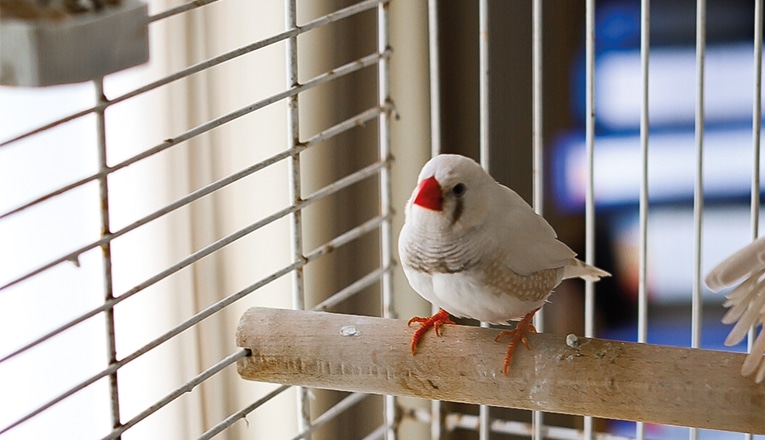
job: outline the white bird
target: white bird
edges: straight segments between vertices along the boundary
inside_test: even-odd
[[[721,320],[725,324],[735,324],[725,341],[726,346],[735,345],[742,341],[752,326],[761,326],[765,321],[765,236],[754,241],[727,258],[710,271],[705,280],[708,287],[714,292],[741,282],[736,288],[726,295],[726,300],[723,305],[729,309]],[[755,380],[758,384],[765,379],[765,357],[765,329],[761,329],[753,345],[742,366],[741,373],[745,377],[750,375],[756,371]]]
[[[495,324],[505,324],[511,320],[521,320],[513,331],[499,333],[497,340],[504,336],[512,337],[505,359],[503,373],[507,374],[514,349],[520,341],[528,348],[527,333],[536,331],[531,323],[533,316],[545,303],[552,291],[563,279],[580,278],[596,281],[610,273],[580,261],[570,248],[558,240],[554,229],[515,192],[497,182],[474,161],[463,156],[443,154],[435,157],[425,164],[418,177],[418,184],[406,205],[405,222],[399,237],[399,256],[410,285],[425,299],[441,309],[429,318],[413,317],[408,323],[420,322],[420,327],[412,337],[411,350],[414,355],[418,341],[428,328],[433,327],[438,336],[441,324],[453,324],[448,315],[474,319]]]

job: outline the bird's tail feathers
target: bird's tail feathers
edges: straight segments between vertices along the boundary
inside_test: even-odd
[[[588,264],[576,258],[574,258],[571,263],[565,266],[564,269],[563,279],[577,278],[581,278],[588,281],[598,281],[603,277],[610,277],[611,274],[594,266]]]

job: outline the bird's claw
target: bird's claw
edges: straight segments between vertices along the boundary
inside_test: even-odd
[[[422,317],[416,316],[411,318],[408,322],[408,326],[410,326],[414,323],[419,323],[420,327],[415,332],[412,337],[411,344],[411,350],[413,356],[415,354],[417,345],[421,337],[429,328],[433,327],[437,336],[441,336],[441,332],[440,329],[443,324],[449,324],[454,325],[455,323],[449,319],[449,314],[445,310],[441,309],[436,313],[429,317]]]
[[[501,331],[495,338],[495,342],[499,342],[503,337],[510,337],[511,339],[504,361],[503,368],[503,374],[507,377],[510,365],[515,349],[520,341],[527,349],[530,349],[528,342],[528,333],[537,333],[536,329],[532,323],[533,315],[540,309],[538,308],[524,316],[524,317],[517,325],[515,329],[507,331]]]

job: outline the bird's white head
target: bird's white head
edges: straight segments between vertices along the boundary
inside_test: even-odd
[[[419,222],[421,221],[438,228],[472,227],[481,223],[485,217],[488,209],[492,186],[496,186],[494,180],[473,160],[460,155],[444,154],[435,157],[425,164],[418,177],[418,183],[407,205],[407,217]]]

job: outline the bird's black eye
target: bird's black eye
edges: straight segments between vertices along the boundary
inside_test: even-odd
[[[461,197],[465,194],[466,190],[466,186],[462,183],[458,183],[453,187],[452,191],[456,197]]]

